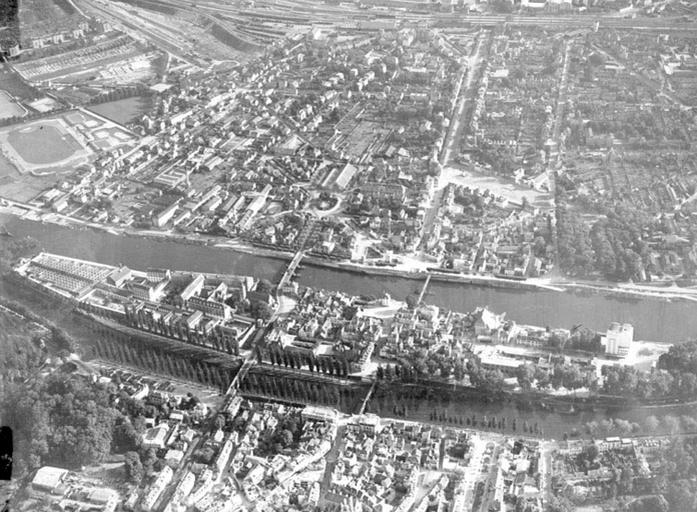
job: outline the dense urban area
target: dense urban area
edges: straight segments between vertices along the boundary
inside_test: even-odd
[[[697,99],[697,3],[686,0],[356,1],[266,0],[28,0],[0,5],[0,435],[0,504],[4,511],[263,512],[691,512],[697,509],[697,344],[694,339],[652,340],[622,315],[600,328],[579,312],[568,326],[553,316],[534,326],[486,302],[450,309],[431,291],[434,284],[507,290],[534,309],[533,290],[590,300],[601,295],[630,303],[654,300],[658,317],[669,304],[697,301]],[[174,268],[163,253],[152,249],[146,265],[101,260],[94,248],[79,246],[77,234],[87,229],[118,241],[130,240],[259,260],[249,271],[204,272],[194,259]],[[342,272],[343,279],[409,280],[410,294],[338,291],[331,283],[307,286],[299,275],[317,271]],[[19,225],[44,225],[76,237],[73,252],[63,255],[15,228]],[[281,262],[272,280],[261,268],[263,257]]]

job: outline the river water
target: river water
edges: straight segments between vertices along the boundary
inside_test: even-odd
[[[583,296],[571,293],[497,288],[432,281],[425,300],[441,307],[466,312],[480,305],[487,305],[497,311],[505,311],[511,319],[521,323],[567,327],[580,323],[595,329],[604,329],[610,321],[630,322],[634,325],[637,338],[659,341],[675,341],[694,338],[697,328],[696,306],[684,300],[670,302],[649,298],[630,300],[599,295]],[[121,237],[104,232],[85,228],[75,229],[16,218],[0,214],[0,224],[16,236],[30,236],[38,240],[44,250],[68,256],[117,265],[124,264],[133,268],[162,267],[181,270],[249,275],[275,280],[283,273],[285,262],[280,259],[247,254],[214,247],[133,237]],[[647,416],[695,414],[695,406],[676,405],[660,408],[637,408],[633,407],[568,414],[538,410],[521,410],[513,403],[494,404],[467,399],[448,403],[433,403],[426,401],[410,404],[409,418],[425,421],[434,409],[454,416],[485,415],[512,418],[544,425],[546,435],[557,437],[574,428],[581,428],[585,421],[598,421],[608,416],[639,422]],[[375,276],[304,265],[300,272],[299,280],[303,285],[341,291],[351,294],[378,295],[385,293],[400,299],[418,291],[422,283],[413,279]],[[388,405],[385,410],[378,408],[380,413],[390,415]]]
[[[424,301],[463,313],[481,305],[488,306],[497,312],[506,312],[508,318],[520,323],[544,326],[569,328],[576,324],[582,324],[592,329],[604,330],[611,321],[628,322],[634,326],[636,339],[666,342],[673,342],[697,338],[697,303],[677,300],[669,301],[647,297],[632,299],[595,294],[589,295],[541,290],[524,290],[432,281]],[[16,236],[28,235],[38,240],[44,250],[68,256],[112,264],[124,264],[133,268],[162,267],[180,270],[251,275],[272,280],[279,278],[285,265],[283,260],[238,252],[222,248],[133,237],[125,237],[85,228],[77,229],[20,219],[13,216],[0,214],[0,223]],[[300,271],[299,280],[302,285],[346,292],[350,294],[379,295],[386,293],[397,299],[404,299],[407,295],[418,292],[422,283],[417,280],[387,276],[369,275],[328,268],[303,266]]]

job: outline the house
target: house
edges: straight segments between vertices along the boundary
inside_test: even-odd
[[[148,490],[141,503],[142,508],[146,511],[150,511],[153,507],[172,478],[174,473],[172,469],[166,465],[158,475],[155,481]]]
[[[156,227],[161,228],[165,226],[172,218],[178,209],[179,207],[179,200],[177,200],[156,215],[155,215],[153,219],[153,223]]]
[[[353,431],[364,432],[373,435],[377,434],[381,429],[380,417],[374,414],[368,414],[370,413],[352,417],[348,424],[348,428]]]
[[[58,493],[69,472],[68,470],[51,466],[44,466],[38,470],[31,483],[33,490],[55,494]]]
[[[186,287],[180,294],[182,301],[186,302],[192,297],[196,295],[200,294],[201,291],[205,282],[205,279],[203,275],[199,274]]]
[[[161,449],[165,447],[165,442],[169,432],[169,426],[163,423],[155,427],[149,429],[143,434],[142,445],[146,448],[154,448]]]
[[[197,310],[186,318],[186,325],[191,329],[195,328],[200,322],[203,317],[203,312]]]
[[[121,287],[125,281],[129,280],[132,275],[132,271],[127,267],[123,266],[116,269],[110,273],[107,277],[107,282],[112,285],[117,287]]]
[[[167,452],[164,458],[165,462],[171,462],[178,466],[181,462],[184,456],[184,451],[175,449],[171,449],[167,451]]]
[[[301,412],[301,416],[304,421],[310,420],[319,421],[334,422],[337,418],[337,412],[335,409],[331,409],[320,407],[310,406],[306,406]]]

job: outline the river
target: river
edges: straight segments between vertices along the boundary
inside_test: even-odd
[[[570,328],[577,323],[593,329],[604,330],[611,321],[628,322],[634,325],[636,339],[671,342],[694,339],[697,332],[697,307],[692,302],[676,300],[668,301],[647,297],[629,299],[595,294],[590,295],[542,290],[526,290],[432,281],[424,300],[440,307],[462,312],[468,311],[485,304],[497,312],[507,312],[507,317],[519,323],[545,326]],[[283,260],[238,252],[222,248],[134,237],[121,237],[105,232],[89,229],[76,229],[21,219],[13,216],[0,214],[0,224],[16,236],[28,235],[38,240],[44,250],[68,256],[112,264],[124,264],[133,268],[164,267],[179,270],[249,275],[274,280],[279,278],[285,265]],[[403,299],[409,294],[417,293],[422,283],[417,280],[388,276],[368,275],[323,267],[303,266],[300,271],[299,280],[302,285],[346,292],[350,294],[381,295],[387,292],[394,298]]]
[[[601,330],[612,320],[633,322],[638,338],[660,341],[673,341],[690,338],[697,330],[697,320],[692,303],[685,301],[668,302],[649,298],[630,300],[599,295],[582,296],[571,293],[497,288],[463,284],[431,282],[426,300],[439,306],[459,311],[468,311],[479,305],[488,305],[497,311],[506,311],[509,317],[521,323],[569,327],[577,322]],[[155,266],[181,270],[252,275],[273,280],[280,278],[285,265],[284,260],[206,246],[134,237],[122,237],[87,228],[77,229],[20,219],[13,216],[0,214],[0,224],[16,236],[30,236],[38,240],[44,250],[73,257],[113,264],[123,264],[139,269]],[[613,417],[641,423],[648,416],[696,414],[694,405],[674,405],[665,407],[601,409],[567,414],[542,410],[536,407],[523,409],[511,402],[490,403],[464,398],[454,401],[422,400],[408,402],[408,419],[428,421],[432,412],[436,411],[456,420],[473,416],[508,419],[507,433],[513,433],[509,424],[514,417],[519,422],[518,433],[523,423],[543,425],[546,436],[557,437],[576,428],[582,431],[584,422]],[[396,298],[403,298],[419,289],[421,282],[413,279],[369,275],[313,266],[303,266],[299,278],[301,284],[319,288],[339,290],[352,294],[379,295],[386,292]],[[371,410],[387,416],[392,415],[391,404],[371,400]]]

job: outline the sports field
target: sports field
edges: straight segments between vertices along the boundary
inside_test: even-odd
[[[24,162],[35,165],[46,165],[58,163],[71,157],[83,149],[79,142],[62,126],[54,120],[49,120],[14,129],[7,133],[7,142]]]

